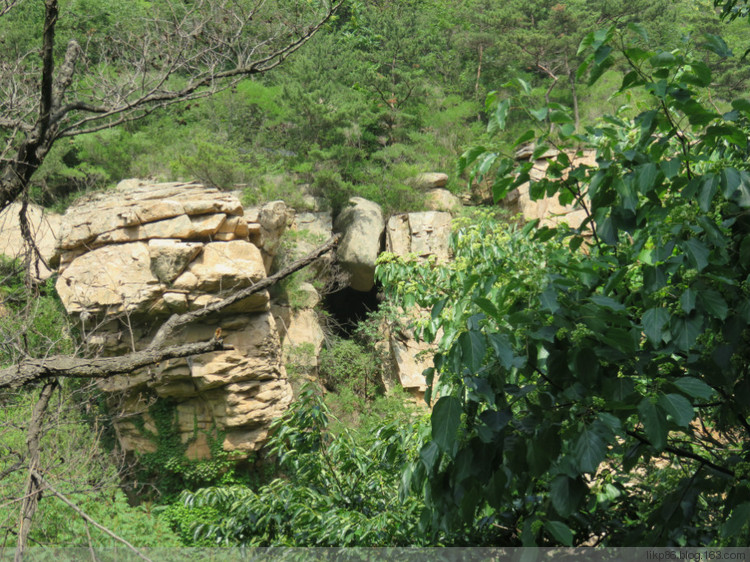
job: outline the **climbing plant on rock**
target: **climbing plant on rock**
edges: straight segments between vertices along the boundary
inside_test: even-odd
[[[454,241],[455,263],[445,266],[387,258],[379,264],[379,278],[400,301],[431,308],[431,316],[421,326],[421,336],[440,345],[427,379],[432,383],[431,435],[405,474],[402,492],[424,495],[424,530],[443,531],[483,523],[490,531],[488,541],[505,544],[700,545],[747,545],[750,514],[750,375],[750,237],[749,100],[721,101],[710,97],[712,76],[704,58],[731,55],[720,37],[706,36],[704,53],[650,50],[644,29],[632,24],[624,32],[613,28],[587,35],[580,48],[588,55],[578,75],[592,83],[616,64],[626,68],[619,94],[640,90],[643,106],[626,108],[577,134],[564,106],[518,108],[529,86],[518,80],[516,98],[489,97],[490,133],[501,131],[510,112],[526,111],[545,133],[528,132],[518,143],[535,140],[535,155],[559,148],[542,180],[529,180],[531,162],[519,162],[489,145],[468,149],[460,162],[478,180],[492,181],[496,200],[527,180],[534,199],[550,195],[585,208],[587,217],[581,228],[510,228],[488,218],[459,226]],[[597,166],[571,166],[571,156],[582,147],[595,149]]]

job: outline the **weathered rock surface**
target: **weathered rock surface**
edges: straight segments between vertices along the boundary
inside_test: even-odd
[[[27,208],[27,218],[32,238],[47,264],[54,255],[61,222],[61,215],[47,212],[39,206],[30,204]],[[21,258],[26,251],[19,221],[19,213],[22,207],[21,203],[13,203],[0,213],[0,254],[10,258]],[[51,275],[51,271],[46,267],[42,261],[35,257],[31,262],[32,274],[36,276],[42,280],[46,279]]]
[[[419,257],[435,256],[438,260],[446,260],[450,258],[449,246],[452,218],[450,213],[429,211],[427,212],[409,213],[394,215],[389,219],[386,231],[386,250],[401,256],[415,254]]]
[[[386,229],[386,250],[401,256],[416,255],[418,259],[427,259],[433,257],[440,261],[446,261],[451,258],[449,246],[452,216],[449,212],[426,212],[395,215],[389,219]],[[435,348],[429,344],[416,341],[410,330],[401,328],[386,327],[384,331],[387,337],[395,375],[398,383],[421,403],[427,384],[422,372],[431,365],[431,358]],[[399,316],[413,318],[428,312],[414,308]]]
[[[282,201],[272,201],[260,207],[249,208],[244,212],[244,217],[248,225],[250,235],[249,240],[260,248],[266,273],[270,275],[273,262],[278,251],[282,236],[294,219],[294,210],[290,208]]]
[[[416,189],[424,191],[431,189],[445,187],[449,179],[447,174],[443,173],[423,173],[410,180],[411,185]]]
[[[317,312],[311,308],[293,309],[289,306],[279,305],[272,305],[272,311],[277,323],[282,344],[284,359],[287,364],[291,364],[301,373],[313,375],[317,373],[317,359],[325,339],[325,335],[321,326]]]
[[[339,264],[350,276],[350,286],[357,291],[369,291],[374,285],[374,278],[375,262],[381,250],[383,233],[385,226],[381,207],[375,203],[359,197],[354,197],[349,200],[350,205],[341,211],[334,224],[334,230],[343,234],[337,253]]]
[[[249,241],[252,230],[236,197],[194,184],[150,184],[128,179],[112,192],[93,197],[70,209],[63,218],[62,236],[58,248],[61,264],[57,290],[68,312],[86,322],[90,349],[108,356],[146,347],[160,325],[171,314],[202,308],[265,277],[266,271],[260,249]],[[157,426],[150,409],[157,398],[169,400],[174,409],[174,426],[192,459],[210,456],[209,439],[223,433],[223,449],[245,453],[258,449],[266,438],[269,423],[284,412],[293,396],[283,365],[276,322],[269,310],[269,294],[260,292],[204,321],[184,328],[167,345],[207,340],[221,327],[223,340],[235,349],[183,359],[170,360],[133,373],[104,380],[100,385],[121,414],[115,427],[123,450],[143,452],[156,449],[152,434]]]
[[[435,211],[444,211],[454,213],[458,212],[463,206],[460,199],[446,189],[438,188],[427,191],[425,201],[427,209]]]

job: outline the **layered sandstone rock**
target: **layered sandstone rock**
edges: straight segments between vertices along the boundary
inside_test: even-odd
[[[79,317],[92,352],[115,356],[133,349],[144,349],[163,322],[172,314],[202,308],[267,276],[261,250],[249,240],[259,229],[245,219],[242,206],[235,196],[196,184],[151,184],[129,179],[112,191],[97,195],[74,206],[64,215],[58,251],[60,273],[56,287],[68,312]],[[174,427],[187,447],[187,455],[193,459],[210,456],[210,441],[222,434],[224,450],[247,453],[260,447],[265,439],[269,423],[283,413],[293,397],[281,359],[281,349],[267,291],[248,297],[208,319],[181,330],[167,345],[209,340],[219,327],[224,341],[235,349],[183,359],[173,359],[133,373],[104,380],[101,385],[120,415],[115,427],[124,451],[150,451],[155,447],[155,422],[151,410],[156,399],[168,400],[174,409]]]

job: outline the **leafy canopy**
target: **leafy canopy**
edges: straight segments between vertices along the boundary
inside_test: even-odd
[[[679,50],[651,51],[642,27],[631,24],[625,32],[612,28],[587,35],[580,48],[586,57],[578,76],[593,83],[616,63],[627,68],[618,94],[643,91],[644,106],[626,108],[577,134],[565,106],[528,107],[528,114],[546,133],[527,132],[516,145],[535,140],[533,159],[522,162],[490,144],[469,149],[460,162],[478,180],[491,180],[496,200],[526,181],[535,200],[550,195],[583,208],[586,218],[581,227],[510,228],[486,216],[461,225],[454,240],[455,263],[445,266],[387,258],[379,265],[379,277],[401,302],[431,308],[431,315],[421,326],[422,337],[439,345],[429,377],[434,399],[431,434],[405,476],[404,490],[424,495],[424,530],[445,531],[482,524],[493,530],[484,539],[498,544],[723,545],[747,544],[750,489],[748,478],[750,383],[749,375],[750,276],[750,173],[747,169],[750,101],[715,102],[709,94],[713,76],[703,57]],[[500,132],[519,100],[489,96],[489,134]],[[530,179],[532,162],[547,150],[556,149],[543,179]],[[705,49],[722,58],[730,53],[722,39],[708,35]],[[574,160],[585,149],[595,154],[596,166]],[[520,99],[530,91],[526,82],[516,81]]]

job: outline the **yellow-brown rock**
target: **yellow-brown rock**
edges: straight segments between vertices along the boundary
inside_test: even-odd
[[[249,241],[250,230],[241,205],[235,196],[193,183],[148,184],[139,180],[126,180],[113,191],[87,199],[65,213],[58,251],[61,267],[56,287],[66,309],[83,322],[90,352],[112,356],[147,347],[160,325],[172,314],[203,308],[267,276],[260,249]],[[265,291],[249,297],[199,322],[181,329],[166,346],[211,339],[218,327],[230,350],[165,361],[139,371],[102,380],[100,386],[117,412],[116,433],[124,451],[156,451],[158,425],[152,410],[157,400],[168,401],[173,413],[172,430],[178,434],[189,459],[210,456],[212,440],[221,437],[224,449],[246,453],[259,449],[266,438],[269,424],[284,412],[293,396],[281,358],[281,346],[274,318],[269,311],[269,295]]]

